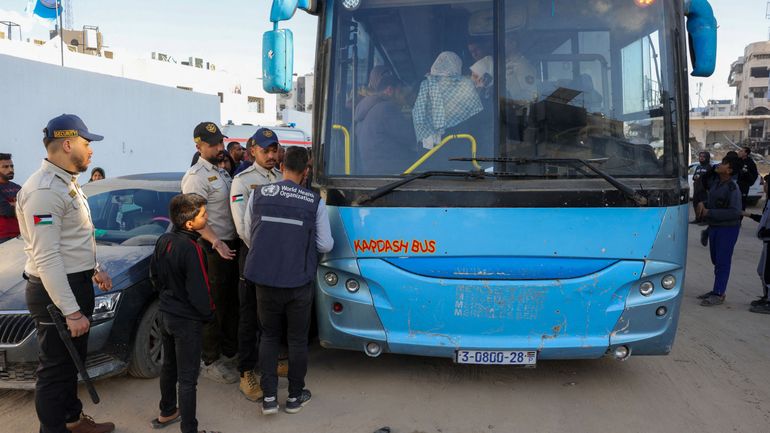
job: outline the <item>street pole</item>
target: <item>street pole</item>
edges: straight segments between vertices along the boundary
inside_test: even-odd
[[[58,25],[58,34],[60,38],[61,60],[61,66],[64,67],[64,44],[63,33],[62,16],[59,12],[60,0],[56,0],[55,8],[57,17]]]

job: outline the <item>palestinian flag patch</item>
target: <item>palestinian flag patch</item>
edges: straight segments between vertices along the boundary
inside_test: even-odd
[[[48,225],[53,225],[53,220],[52,215],[48,214],[44,214],[42,215],[34,215],[33,217],[35,226]]]
[[[243,194],[239,194],[231,197],[231,201],[232,203],[243,202],[244,200]]]

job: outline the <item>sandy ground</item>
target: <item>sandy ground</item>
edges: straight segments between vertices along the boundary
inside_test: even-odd
[[[690,246],[685,293],[677,340],[669,357],[632,357],[624,363],[611,360],[540,362],[536,370],[454,365],[450,360],[388,355],[373,360],[360,353],[327,350],[312,347],[307,384],[314,398],[300,414],[262,417],[257,405],[242,398],[235,385],[222,385],[200,380],[198,417],[201,428],[232,432],[336,432],[369,433],[383,426],[391,426],[393,433],[510,432],[770,432],[770,316],[747,312],[747,305],[761,290],[755,269],[761,244],[753,236],[756,223],[746,221],[737,245],[727,301],[722,307],[701,308],[694,297],[711,287],[712,271],[707,250],[697,243],[700,227],[690,225]],[[119,377],[96,383],[103,402],[97,406],[86,401],[86,413],[116,422],[118,432],[152,432],[148,422],[157,413],[158,381]],[[0,390],[0,432],[37,432],[32,393]],[[285,383],[278,398],[285,399]],[[80,395],[88,401],[84,388]],[[176,425],[168,431],[179,431]]]

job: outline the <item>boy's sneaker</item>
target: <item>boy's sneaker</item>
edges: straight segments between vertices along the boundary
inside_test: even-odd
[[[298,397],[289,397],[286,402],[285,411],[291,414],[298,413],[311,399],[311,392],[305,388]]]
[[[761,305],[753,306],[749,309],[750,312],[764,314],[770,314],[770,303],[766,303]]]
[[[710,296],[702,301],[700,305],[703,306],[714,306],[723,304],[725,297],[724,295],[711,294]]]
[[[706,230],[702,230],[700,234],[700,242],[704,247],[708,246],[709,233],[708,229],[704,229]]]
[[[760,306],[767,304],[768,304],[768,298],[764,296],[758,299],[751,302],[750,305],[751,307]]]
[[[272,396],[270,397],[264,397],[262,403],[262,415],[268,415],[278,413],[279,407],[276,396]]]
[[[256,401],[264,396],[259,383],[259,376],[253,370],[249,370],[241,374],[239,388],[242,394],[250,401]]]
[[[702,300],[709,298],[715,292],[711,291],[708,291],[710,292],[707,292],[698,296],[697,295],[697,299]]]
[[[237,382],[239,379],[239,374],[234,370],[228,368],[224,362],[224,358],[219,358],[218,360],[208,365],[202,362],[201,365],[201,375],[206,378],[213,381],[226,384],[231,384]]]

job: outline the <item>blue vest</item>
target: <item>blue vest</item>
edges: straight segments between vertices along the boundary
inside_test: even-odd
[[[316,214],[320,199],[319,195],[290,181],[286,180],[280,182],[259,187],[253,191],[251,238],[251,246],[245,262],[244,276],[249,280],[259,285],[284,288],[291,288],[303,286],[314,280],[319,256],[316,246]]]

